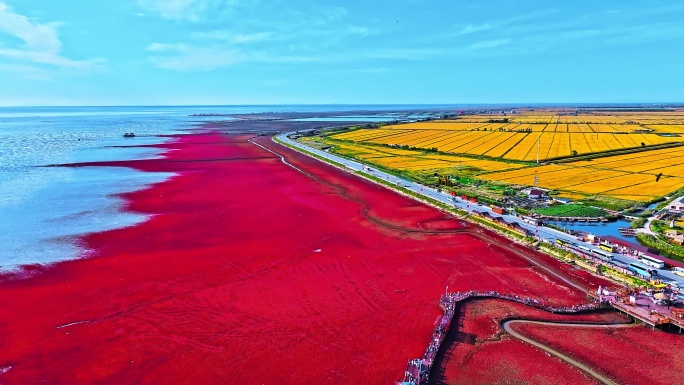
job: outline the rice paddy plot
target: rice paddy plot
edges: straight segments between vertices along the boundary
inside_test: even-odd
[[[377,165],[398,170],[423,171],[434,170],[447,170],[452,173],[467,169],[470,173],[487,172],[516,169],[527,167],[523,164],[502,162],[483,159],[477,159],[448,155],[435,154],[412,150],[357,144],[340,143],[335,145],[334,151],[342,155],[349,156]]]
[[[480,176],[481,179],[510,184],[533,185],[535,176],[539,177],[539,186],[543,188],[555,189],[574,196],[581,195],[600,195],[636,201],[648,201],[684,187],[684,148],[670,148],[637,153],[613,156],[586,161],[567,163],[560,165],[548,165],[518,170],[509,170]],[[658,173],[663,175],[657,179]]]
[[[363,129],[331,136],[332,139],[341,139],[363,143],[431,149],[435,148],[443,152],[458,154],[479,155],[518,161],[543,161],[602,152],[626,149],[634,149],[663,144],[684,141],[684,138],[660,135],[652,133],[628,132],[627,128],[609,124],[527,124],[493,123],[480,124],[470,123],[445,123],[422,122],[387,126],[382,129]],[[531,128],[531,132],[526,131]]]

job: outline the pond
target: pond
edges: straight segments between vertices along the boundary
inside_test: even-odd
[[[609,235],[630,242],[636,243],[636,239],[633,237],[628,237],[621,235],[618,229],[621,227],[630,227],[630,221],[625,219],[621,219],[611,222],[570,222],[547,220],[545,222],[564,229],[578,231],[582,231],[601,236]]]

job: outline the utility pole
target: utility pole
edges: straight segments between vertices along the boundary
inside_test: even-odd
[[[538,141],[537,156],[537,164],[539,164],[539,160],[540,146],[540,142],[541,132],[538,137]]]

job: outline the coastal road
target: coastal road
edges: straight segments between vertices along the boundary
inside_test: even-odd
[[[297,132],[279,133],[275,138],[289,145],[342,165],[352,171],[381,179],[425,197],[427,197],[444,204],[474,214],[485,212],[493,216],[501,217],[509,223],[514,222],[529,231],[542,241],[554,244],[558,238],[571,243],[579,244],[591,250],[598,249],[595,245],[580,241],[576,237],[548,227],[531,225],[515,215],[494,213],[490,207],[470,202],[437,190],[384,172],[355,161],[314,148],[293,140],[287,136]],[[670,270],[658,269],[659,278],[677,282],[679,287],[684,287],[684,277],[677,276]],[[614,259],[626,265],[637,261],[635,257],[614,253]]]

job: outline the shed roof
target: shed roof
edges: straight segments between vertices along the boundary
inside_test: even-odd
[[[684,196],[680,196],[682,197],[679,197],[672,201],[671,204],[675,204],[676,203],[680,204],[684,204]]]

